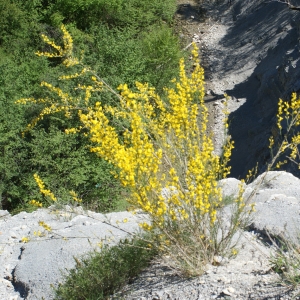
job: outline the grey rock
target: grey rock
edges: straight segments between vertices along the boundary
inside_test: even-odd
[[[5,217],[7,217],[5,218],[10,217],[10,215],[8,211],[6,210],[0,210],[0,219]]]
[[[85,212],[80,208],[73,208],[67,207],[63,210],[55,210],[52,206],[48,209],[40,209],[30,214],[24,212],[14,216],[5,221],[0,221],[0,232],[5,233],[0,235],[1,254],[0,257],[0,266],[6,266],[5,270],[0,269],[1,278],[7,278],[0,285],[0,299],[9,299],[9,297],[18,295],[22,299],[53,299],[53,289],[59,282],[63,282],[64,274],[67,270],[75,267],[75,262],[74,257],[80,257],[94,250],[100,251],[98,244],[102,241],[111,245],[116,243],[129,234],[139,230],[138,222],[146,219],[145,216],[141,214],[134,215],[128,212],[113,213],[105,215],[89,212]],[[37,222],[42,221],[52,228],[51,232],[45,231]],[[35,236],[34,232],[39,230],[45,234],[45,236]],[[25,244],[21,242],[22,237],[29,237],[30,241]]]
[[[244,196],[248,201],[256,203],[256,211],[253,222],[251,226],[254,230],[275,236],[283,233],[295,241],[296,241],[299,234],[300,222],[300,211],[299,207],[300,201],[300,179],[287,172],[279,171],[277,172],[273,171],[268,173],[264,173],[257,178],[254,182],[247,186]]]
[[[241,181],[237,179],[233,178],[227,178],[219,181],[219,187],[223,188],[222,189],[223,196],[229,196],[236,197],[238,194],[240,190]],[[243,187],[245,187],[245,184],[242,184]]]

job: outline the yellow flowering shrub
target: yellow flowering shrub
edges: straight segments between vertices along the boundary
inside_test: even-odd
[[[275,169],[280,169],[282,165],[287,164],[288,160],[296,164],[300,170],[300,165],[298,161],[300,157],[299,153],[300,135],[298,128],[300,124],[300,99],[295,92],[291,97],[290,101],[284,101],[279,98],[278,107],[277,120],[276,125],[278,129],[279,134],[275,136],[271,136],[269,140],[269,147],[271,150],[272,160],[269,164],[269,169],[275,165]],[[284,125],[284,131],[282,130]]]
[[[45,197],[49,197],[52,201],[56,202],[57,200],[57,199],[53,193],[48,189],[45,188],[45,184],[44,183],[38,175],[39,174],[34,174],[34,178],[40,190],[40,193],[44,195]],[[39,205],[41,204],[34,200],[33,201],[32,199],[31,204],[41,206]]]
[[[191,74],[187,75],[184,59],[179,60],[179,78],[172,81],[172,87],[165,88],[164,98],[157,94],[154,88],[145,83],[136,82],[136,89],[132,90],[125,84],[119,85],[118,92],[113,89],[79,59],[74,57],[72,39],[66,29],[62,26],[64,46],[58,46],[44,35],[42,39],[54,48],[54,53],[38,52],[38,56],[59,57],[67,68],[73,66],[82,67],[82,72],[63,76],[59,80],[70,80],[88,74],[91,80],[78,85],[77,90],[84,92],[75,99],[64,92],[48,83],[43,82],[42,85],[56,95],[53,99],[20,99],[18,103],[44,103],[40,116],[28,125],[29,130],[46,114],[64,111],[67,116],[77,113],[83,125],[79,128],[70,128],[66,130],[67,135],[80,131],[89,136],[93,145],[90,149],[116,167],[115,175],[131,192],[128,200],[133,209],[141,209],[150,216],[151,224],[141,222],[142,229],[155,232],[154,245],[164,254],[168,254],[175,266],[189,274],[200,274],[205,263],[213,263],[213,256],[232,252],[231,238],[241,225],[245,206],[242,198],[243,190],[242,184],[238,197],[233,201],[235,208],[231,215],[232,224],[224,230],[224,224],[228,221],[220,216],[223,199],[221,189],[218,185],[218,180],[226,177],[230,172],[229,163],[233,142],[229,140],[224,146],[222,158],[215,154],[212,136],[207,134],[208,111],[204,103],[204,72],[199,62],[197,46],[193,44],[192,56],[194,69]],[[115,96],[118,106],[103,106],[100,100],[93,105],[89,102],[92,93],[110,92]],[[39,180],[38,176],[34,176],[43,194],[52,197]],[[126,124],[121,133],[117,131],[115,123]],[[77,200],[77,195],[70,194]]]
[[[39,188],[40,192],[44,197],[48,204],[53,202],[57,202],[58,199],[56,197],[51,191],[50,189],[46,189],[45,187],[45,183],[43,181],[36,172],[33,176],[35,180],[37,185]],[[78,203],[82,202],[82,200],[74,190],[68,191],[71,198],[74,203]],[[34,200],[29,201],[29,204],[36,207],[40,208],[43,207],[43,203],[39,201],[32,199]]]

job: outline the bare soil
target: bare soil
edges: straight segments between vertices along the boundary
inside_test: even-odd
[[[225,130],[223,122],[225,117],[224,112],[225,107],[224,105],[225,99],[223,94],[218,95],[212,91],[213,86],[210,80],[212,76],[210,68],[210,63],[209,54],[203,39],[207,38],[210,33],[209,29],[210,29],[212,25],[217,23],[217,20],[212,17],[208,12],[208,7],[203,0],[177,0],[178,8],[175,18],[175,28],[181,40],[183,47],[186,51],[190,50],[191,43],[195,42],[199,48],[199,52],[201,64],[205,71],[206,92],[205,99],[204,99],[209,112],[207,131],[207,134],[213,134],[214,138],[215,150],[216,154],[221,154],[223,145],[225,140]]]

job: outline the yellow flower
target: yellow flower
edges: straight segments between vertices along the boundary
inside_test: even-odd
[[[36,174],[33,175],[36,182],[39,188],[41,193],[45,196],[47,196],[53,201],[57,201],[57,199],[54,195],[50,190],[45,189],[45,185],[44,183],[38,175],[38,174],[34,173]]]
[[[29,242],[29,238],[27,237],[22,237],[21,241],[24,243],[28,243]]]
[[[238,250],[234,248],[231,250],[232,255],[236,256],[238,254]]]
[[[39,223],[38,224],[45,229],[45,230],[50,232],[51,230],[52,232],[52,228],[44,222],[43,221],[39,221]]]
[[[73,190],[69,191],[69,192],[75,202],[82,202],[82,199],[79,198],[77,193],[74,191]]]
[[[44,205],[40,202],[35,200],[31,200],[30,202],[29,200],[29,204],[30,204],[37,207],[41,207]]]

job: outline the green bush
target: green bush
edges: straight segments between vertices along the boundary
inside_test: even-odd
[[[1,74],[0,79],[0,148],[1,152],[0,163],[1,182],[0,189],[1,207],[14,212],[25,209],[30,209],[27,203],[32,199],[41,200],[41,196],[32,176],[35,171],[39,173],[55,194],[60,195],[60,199],[68,199],[68,191],[74,189],[82,198],[86,208],[104,212],[121,209],[120,204],[125,192],[110,173],[111,169],[107,163],[98,159],[88,151],[88,141],[75,135],[67,136],[62,132],[69,121],[63,116],[58,116],[47,118],[36,128],[22,138],[22,132],[28,123],[38,112],[38,107],[31,106],[26,108],[18,106],[14,102],[18,96],[28,97],[34,95],[44,95],[42,89],[34,83],[44,77],[49,70],[48,63],[44,59],[38,60],[34,57],[23,63],[20,58],[18,66],[13,60],[0,63]]]
[[[81,260],[76,260],[77,264],[76,268],[72,269],[66,278],[65,282],[58,287],[56,291],[56,300],[81,300],[85,299],[94,300],[109,299],[109,296],[115,292],[140,273],[142,269],[146,267],[156,254],[156,251],[148,247],[147,242],[136,238],[131,241],[126,240],[121,242],[116,246],[111,247],[105,246],[100,253],[96,252],[89,254],[89,257]]]
[[[158,0],[151,1],[143,0],[73,0],[56,0],[47,6],[48,16],[53,18],[53,15],[59,12],[63,18],[63,23],[70,23],[75,22],[78,28],[85,30],[98,23],[106,24],[110,27],[125,27],[132,26],[140,29],[162,20],[170,23],[176,10],[176,1],[172,0],[166,0],[164,1]]]
[[[166,25],[158,26],[154,26],[145,31],[140,33],[135,29],[130,27],[125,30],[121,30],[116,28],[110,29],[105,25],[99,25],[91,28],[91,33],[94,38],[94,42],[89,44],[89,48],[86,52],[86,63],[93,66],[96,72],[114,88],[125,82],[130,86],[135,86],[135,81],[144,82],[148,82],[161,91],[177,73],[178,67],[177,63],[182,54],[180,50],[178,39]]]
[[[64,20],[73,37],[79,51],[84,50],[84,60],[90,65],[115,89],[119,84],[126,82],[132,87],[136,81],[148,82],[159,90],[177,73],[177,62],[181,53],[178,41],[171,29],[165,22],[171,23],[176,6],[174,0],[161,1],[113,0],[57,1],[35,0],[31,1],[11,0],[3,0],[0,4],[1,15],[0,26],[0,146],[1,151],[0,164],[1,179],[0,190],[0,206],[13,212],[32,209],[27,203],[32,199],[42,200],[32,175],[37,171],[52,192],[61,198],[62,203],[67,202],[68,190],[75,190],[83,199],[83,206],[102,212],[123,209],[125,204],[123,200],[126,190],[122,189],[111,174],[111,167],[105,162],[96,158],[88,149],[89,143],[86,139],[76,136],[65,136],[62,131],[66,128],[78,125],[78,120],[65,118],[63,114],[45,118],[33,131],[26,133],[23,139],[21,133],[29,122],[39,114],[40,105],[32,105],[25,108],[15,105],[16,99],[30,97],[49,97],[49,93],[40,87],[37,83],[46,81],[60,88],[61,82],[57,79],[63,72],[59,59],[48,60],[44,58],[37,58],[34,53],[38,50],[48,51],[40,37],[41,32],[56,40],[62,35],[56,27]],[[64,83],[64,88],[76,97],[75,82]],[[100,100],[104,103],[112,103],[113,98],[107,94]]]

